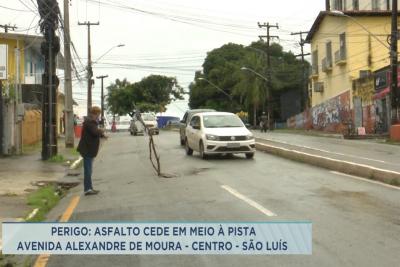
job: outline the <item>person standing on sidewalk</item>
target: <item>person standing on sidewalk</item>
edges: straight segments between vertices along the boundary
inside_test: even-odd
[[[260,116],[260,120],[261,132],[267,132],[269,122],[268,117],[265,112],[263,112],[261,118]]]
[[[84,195],[94,195],[99,193],[99,190],[94,190],[92,185],[92,181],[93,159],[97,156],[99,148],[100,142],[100,138],[106,138],[108,137],[104,134],[104,130],[98,128],[98,119],[101,113],[101,109],[96,106],[89,108],[89,114],[83,124],[82,135],[77,149],[83,158],[84,172]]]

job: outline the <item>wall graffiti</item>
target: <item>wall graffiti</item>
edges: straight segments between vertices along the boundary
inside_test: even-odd
[[[288,127],[293,128],[315,129],[333,132],[342,132],[345,128],[347,123],[350,121],[352,112],[350,108],[350,91],[347,91],[321,104],[316,106],[311,109],[292,117],[287,120]]]
[[[312,108],[312,120],[313,128],[321,130],[340,132],[344,128],[346,123],[350,120],[351,116],[350,103],[350,91],[346,91],[346,92],[323,103],[319,105]]]

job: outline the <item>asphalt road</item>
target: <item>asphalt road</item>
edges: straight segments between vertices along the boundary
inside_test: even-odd
[[[102,192],[98,196],[82,197],[70,221],[256,221],[287,220],[300,221],[309,220],[313,222],[313,256],[125,256],[50,256],[48,266],[215,266],[398,266],[400,258],[400,190],[394,189],[345,176],[321,169],[257,152],[254,160],[248,160],[241,156],[230,158],[214,158],[204,161],[195,153],[193,157],[186,156],[184,150],[179,145],[178,133],[162,131],[156,142],[161,155],[163,173],[176,174],[175,178],[158,178],[148,162],[147,137],[133,137],[126,133],[113,134],[103,146],[95,163],[94,176],[94,186]],[[235,190],[249,199],[254,201],[276,216],[271,217],[229,192],[227,188]],[[70,193],[81,194],[82,188],[76,188]]]

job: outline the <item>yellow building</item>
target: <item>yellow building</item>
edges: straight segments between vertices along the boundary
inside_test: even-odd
[[[383,76],[388,77],[387,67],[390,65],[389,46],[387,39],[391,31],[391,11],[375,9],[371,10],[347,10],[346,6],[337,5],[342,1],[331,1],[335,8],[343,9],[339,11],[323,11],[319,13],[305,41],[311,44],[312,70],[310,78],[311,100],[312,105],[311,114],[313,128],[339,132],[344,130],[350,123],[354,128],[363,127],[367,133],[374,133],[380,127],[386,131],[389,120],[390,101],[388,101],[388,94],[380,92],[381,88],[375,86],[375,74],[384,71]]]
[[[41,52],[41,44],[45,39],[41,36],[29,35],[13,33],[0,33],[0,45],[7,45],[8,54],[7,73],[7,77],[2,77],[3,88],[6,93],[5,98],[15,99],[15,84],[20,84],[21,92],[20,98],[23,105],[18,105],[17,109],[13,108],[15,103],[11,103],[5,107],[6,111],[4,117],[6,126],[4,129],[4,136],[9,137],[6,141],[7,146],[6,151],[11,151],[17,139],[14,135],[17,115],[16,117],[13,111],[17,110],[20,117],[24,119],[23,125],[31,125],[41,124],[41,122],[37,123],[32,120],[41,120],[41,116],[31,116],[31,114],[39,114],[42,107],[42,93],[43,95],[42,77],[45,67],[45,60]],[[64,108],[64,97],[62,83],[61,81],[57,93],[57,106],[56,117],[57,125],[57,134],[62,134],[61,120]],[[24,144],[32,143],[40,141],[41,135],[36,131],[32,132],[34,127],[27,126],[22,128],[22,139]],[[60,52],[57,56],[57,74],[63,77],[63,58]],[[16,76],[19,71],[19,77]]]
[[[24,81],[25,66],[24,61],[25,63],[25,51],[24,46],[25,48],[26,39],[23,35],[6,33],[0,33],[0,44],[4,44],[8,46],[8,74],[6,78],[6,82],[11,83],[15,83],[16,78],[17,69],[19,69],[20,77],[19,76],[20,81]],[[19,62],[16,60],[18,56],[17,53],[19,53]]]

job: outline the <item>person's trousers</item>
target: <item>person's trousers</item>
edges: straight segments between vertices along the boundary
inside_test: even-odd
[[[92,184],[92,178],[93,164],[93,160],[94,158],[89,157],[85,157],[83,158],[84,172],[84,192],[89,191],[87,190],[93,189]]]

